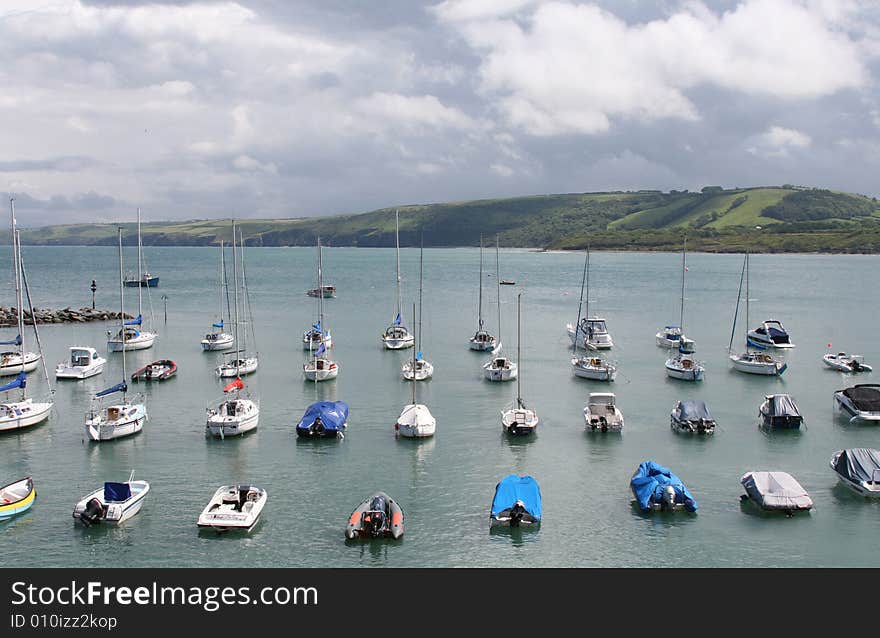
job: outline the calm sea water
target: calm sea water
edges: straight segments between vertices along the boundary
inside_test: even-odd
[[[880,262],[877,256],[754,255],[751,260],[751,319],[780,318],[796,342],[784,378],[760,378],[731,371],[726,357],[742,262],[738,255],[689,254],[685,324],[708,368],[704,382],[696,384],[668,379],[654,333],[680,316],[680,254],[592,253],[590,310],[607,318],[621,372],[613,385],[574,378],[565,324],[576,319],[584,255],[507,250],[501,252],[501,275],[518,283],[501,289],[504,351],[516,356],[516,292],[523,292],[521,379],[523,397],[542,417],[537,435],[527,440],[503,435],[499,413],[515,398],[516,384],[484,381],[480,367],[487,357],[466,347],[476,327],[478,249],[425,250],[423,352],[436,366],[433,380],[417,384],[418,397],[437,417],[437,436],[423,441],[395,440],[392,424],[411,396],[411,384],[400,379],[400,363],[412,351],[383,351],[378,337],[395,312],[395,252],[388,249],[325,248],[325,282],[338,285],[338,297],[324,302],[341,372],[337,380],[316,385],[303,381],[301,335],[317,317],[317,301],[303,293],[316,284],[316,249],[256,248],[245,251],[261,365],[246,381],[261,403],[260,426],[245,438],[220,441],[204,437],[205,408],[223,393],[212,371],[223,354],[202,352],[199,343],[217,312],[217,248],[146,248],[144,258],[161,285],[144,296],[144,311],[160,334],[153,349],[127,354],[129,371],[156,358],[174,358],[180,367],[176,379],[144,387],[150,419],[141,434],[112,442],[83,443],[82,425],[90,393],[120,381],[121,355],[111,353],[104,374],[86,381],[56,383],[56,410],[45,424],[0,437],[0,483],[32,474],[39,494],[31,511],[0,525],[5,547],[17,548],[0,556],[1,566],[216,566],[220,554],[225,566],[488,566],[701,566],[880,566],[874,539],[880,507],[841,488],[828,464],[833,452],[844,447],[880,447],[880,429],[834,420],[832,392],[873,376],[847,377],[823,367],[821,356],[828,348],[863,353],[868,363],[880,364],[876,324],[880,303],[873,286]],[[25,247],[24,256],[35,305],[54,308],[90,306],[89,283],[97,279],[97,307],[118,309],[117,255],[114,247]],[[126,480],[132,469],[153,487],[142,512],[119,528],[75,526],[71,514],[74,503],[107,480]],[[195,519],[218,485],[232,481],[257,483],[270,493],[260,524],[248,535],[198,531]],[[673,469],[685,482],[700,504],[698,514],[642,514],[633,505],[628,480],[640,462],[651,459]],[[812,496],[815,510],[792,518],[763,515],[740,501],[740,477],[749,470],[784,470],[794,475]],[[539,530],[489,531],[488,512],[496,483],[508,473],[531,474],[540,482],[545,517]],[[345,542],[343,531],[348,515],[362,499],[380,488],[399,500],[405,511],[405,537],[400,541]],[[344,400],[350,404],[349,428],[343,441],[300,441],[293,429],[308,404],[318,399]],[[46,362],[53,368],[71,345],[91,345],[106,353],[107,323],[41,327]],[[793,394],[807,420],[804,431],[767,434],[758,428],[757,411],[765,393]],[[614,391],[627,422],[622,435],[597,435],[584,432],[582,410],[590,391]],[[668,415],[676,400],[704,399],[720,425],[712,438],[691,438],[671,432]],[[418,289],[418,249],[402,249],[404,316],[408,317]],[[497,330],[494,277],[485,276],[484,312],[489,330]],[[13,305],[11,274],[6,270],[0,304]],[[46,387],[38,372],[30,375],[29,394],[37,395]],[[126,311],[136,312],[136,290],[126,289]],[[494,271],[494,252],[485,252],[487,271]],[[8,247],[0,250],[0,263],[10,263]],[[126,249],[126,263],[134,268],[134,249]]]

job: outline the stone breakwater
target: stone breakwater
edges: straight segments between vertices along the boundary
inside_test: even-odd
[[[82,308],[75,310],[68,307],[60,310],[34,308],[34,313],[37,324],[71,323],[75,322],[80,323],[95,321],[119,320],[121,314],[115,311],[87,308]],[[17,309],[13,307],[5,308],[0,306],[0,327],[11,327],[17,325]],[[32,324],[31,313],[27,308],[23,313],[25,325]],[[126,312],[123,316],[128,319],[134,318]]]

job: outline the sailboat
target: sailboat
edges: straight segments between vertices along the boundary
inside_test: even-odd
[[[412,383],[412,402],[404,407],[394,426],[395,435],[410,438],[423,438],[433,436],[436,429],[436,420],[426,405],[417,403],[416,396],[416,383]],[[416,359],[415,348],[411,364],[415,365]],[[415,304],[413,304],[413,315],[415,319]]]
[[[539,417],[535,411],[526,407],[521,395],[521,377],[517,373],[517,394],[514,406],[502,412],[502,426],[507,433],[515,435],[522,434],[529,434],[535,432],[539,422]],[[517,295],[517,358],[521,360],[521,300],[522,292]]]
[[[235,358],[218,368],[218,376],[232,376],[236,378],[224,387],[224,397],[218,401],[208,405],[206,417],[206,435],[223,438],[240,435],[255,429],[258,425],[260,409],[258,403],[251,399],[239,374],[239,365],[248,361],[239,357],[240,349]],[[232,222],[234,287],[235,307],[234,338],[236,343],[240,343],[238,337],[239,319],[237,254],[235,248],[235,221]],[[226,374],[225,370],[232,370],[232,375]],[[252,368],[256,370],[256,362]]]
[[[90,440],[101,441],[119,438],[140,432],[148,418],[147,410],[141,395],[137,395],[130,400],[127,394],[125,349],[121,349],[122,355],[122,382],[94,394],[85,422],[85,434]],[[122,254],[122,228],[118,227],[119,278],[120,304],[120,332],[126,327],[122,310],[124,306]],[[117,392],[123,393],[121,401],[102,406],[99,400]]]
[[[787,363],[769,354],[762,352],[755,352],[750,350],[751,343],[748,337],[749,315],[749,254],[745,253],[743,267],[729,346],[728,353],[734,369],[745,373],[772,376],[778,376],[783,374],[787,368]],[[732,346],[735,333],[739,304],[742,293],[743,276],[745,278],[746,290],[746,318],[745,323],[747,332],[746,339],[746,351],[738,354],[733,353]]]
[[[666,361],[665,366],[667,375],[672,378],[689,381],[698,381],[702,380],[705,370],[703,362],[697,360],[693,354],[694,350],[694,342],[684,337],[684,310],[685,288],[685,274],[688,270],[686,263],[686,240],[684,241],[682,255],[682,274],[680,323],[681,335],[678,346],[678,352]]]
[[[577,377],[603,381],[614,381],[617,373],[617,367],[616,363],[605,359],[595,353],[587,354],[588,347],[595,351],[596,347],[591,345],[589,340],[585,341],[585,350],[582,355],[578,355],[578,341],[573,339],[573,354],[571,361],[573,374]],[[589,274],[590,254],[589,247],[587,247],[582,282],[579,305],[578,317],[576,325],[581,325],[580,311],[584,304],[584,290],[586,286],[586,317],[589,312]]]
[[[124,322],[116,336],[108,339],[107,345],[111,352],[118,352],[123,350],[139,350],[149,348],[153,346],[156,336],[154,331],[141,329],[143,321],[142,308],[142,286],[138,286],[138,314],[136,318]],[[141,281],[142,255],[140,221],[140,207],[137,211],[138,245],[138,266],[137,281]]]
[[[325,324],[323,309],[323,296],[319,296],[319,320],[312,329],[303,336],[304,343],[310,333],[316,337],[312,358],[303,364],[303,374],[305,379],[311,381],[323,381],[338,377],[339,365],[325,355],[326,350],[332,345],[331,334],[324,328]],[[322,249],[319,236],[318,241],[318,290],[323,289],[322,264]]]
[[[312,351],[316,351],[322,343],[325,349],[332,348],[332,337],[330,332],[326,327],[324,319],[323,304],[324,294],[317,295],[318,303],[319,317],[317,323],[313,324],[310,329],[304,332],[302,338],[303,348]],[[317,240],[318,246],[318,290],[323,290],[322,261],[322,247],[320,241],[320,236]]]
[[[396,211],[396,239],[397,261],[397,292],[396,307],[397,311],[396,316],[392,323],[387,327],[381,336],[385,349],[398,350],[413,347],[414,343],[414,337],[402,323],[401,310],[401,286],[400,263],[399,230],[399,211]]]
[[[243,341],[239,339],[239,327],[242,322],[239,313],[238,277],[237,256],[235,244],[236,234],[235,224],[233,220],[232,225],[233,240],[232,245],[233,252],[234,290],[234,306],[235,318],[233,336],[235,344],[243,344],[243,348],[238,348],[232,353],[233,358],[227,360],[215,369],[216,376],[223,378],[230,378],[252,373],[258,369],[258,357],[256,353],[249,353],[247,349],[248,339],[248,332],[246,328]],[[245,271],[244,266],[243,243],[243,235],[239,235],[239,250],[241,254],[242,294],[243,298],[241,304],[246,308],[247,324],[250,328],[252,340],[255,340]]]
[[[469,346],[471,350],[480,351],[491,351],[495,350],[497,342],[496,337],[490,334],[484,327],[484,323],[482,311],[483,291],[483,238],[480,234],[480,257],[479,280],[478,313],[478,328],[475,334],[469,341]]]
[[[566,331],[575,346],[590,350],[611,349],[613,345],[613,341],[607,327],[605,318],[597,315],[589,316],[589,292],[586,301],[586,312],[581,318],[580,313],[581,305],[579,305],[577,324],[566,323]]]
[[[434,368],[433,364],[424,358],[422,350],[419,348],[412,360],[405,361],[402,365],[402,379],[419,381],[428,379],[432,377]],[[420,347],[422,343],[422,295],[423,261],[423,236],[420,251],[419,288],[419,304],[417,334],[417,342]]]
[[[14,430],[40,423],[48,418],[54,405],[52,388],[46,370],[46,380],[49,391],[49,399],[37,401],[27,397],[26,388],[27,383],[26,370],[19,365],[18,373],[15,379],[0,387],[0,392],[9,392],[20,387],[21,393],[19,400],[0,402],[0,431]],[[14,271],[16,294],[17,315],[19,335],[16,341],[19,348],[19,363],[25,359],[22,285],[27,286],[21,254],[20,234],[16,227],[14,208],[14,200],[10,199],[12,214],[12,232]],[[40,345],[35,320],[34,327],[37,344]],[[38,359],[42,358],[42,351],[40,346],[40,353]],[[31,305],[31,316],[33,319],[33,309]]]
[[[218,321],[214,322],[211,327],[215,329],[205,335],[204,339],[200,340],[203,351],[214,351],[225,350],[234,346],[234,338],[232,334],[224,331],[224,292],[227,312],[225,316],[229,315],[228,277],[226,273],[224,244],[221,239],[220,246],[219,304]]]
[[[491,381],[507,381],[517,379],[517,363],[507,357],[500,354],[502,348],[501,331],[501,295],[500,280],[499,257],[499,238],[496,234],[496,265],[497,299],[498,315],[497,340],[495,348],[492,350],[493,358],[483,364],[484,376]]]
[[[147,271],[144,266],[142,274],[141,268],[145,263],[142,256],[141,225],[140,209],[138,209],[137,227],[138,241],[138,272],[136,278],[133,273],[127,273],[124,280],[125,287],[157,287],[159,282],[159,276],[153,275]]]

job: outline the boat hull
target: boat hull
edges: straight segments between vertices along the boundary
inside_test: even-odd
[[[84,367],[80,366],[68,366],[63,364],[59,364],[55,371],[55,375],[56,379],[84,379],[95,376],[103,372],[105,361],[102,360],[99,364]]]
[[[140,280],[136,279],[126,279],[123,284],[127,287],[157,287],[159,283],[159,276],[151,276],[149,277],[142,277]]]
[[[75,505],[72,515],[75,520],[84,524],[90,524],[81,516],[90,500],[98,499],[104,507],[104,516],[94,522],[112,525],[118,525],[130,519],[140,511],[150,490],[149,484],[145,481],[134,481],[130,483],[132,487],[131,497],[123,502],[108,502],[104,500],[104,488],[97,490],[84,498]]]
[[[98,442],[126,437],[140,432],[148,418],[145,406],[141,404],[127,405],[111,406],[100,413],[96,413],[85,421],[85,432],[89,440]],[[120,409],[120,416],[114,419],[108,418],[105,412],[115,407]]]
[[[613,341],[609,333],[602,333],[596,334],[591,338],[586,340],[584,332],[581,330],[577,336],[577,341],[576,346],[580,348],[585,348],[601,350],[613,348]],[[575,340],[575,331],[572,324],[567,324],[566,329],[569,337],[574,345]],[[585,340],[588,344],[589,345],[585,345]]]
[[[323,343],[325,348],[329,349],[333,346],[332,335],[330,334],[324,335],[323,339],[319,338],[312,338],[312,332],[308,332],[303,335],[302,342],[304,350],[317,351],[323,341]]]
[[[834,393],[835,406],[838,413],[848,418],[852,422],[858,422],[874,424],[880,423],[880,412],[873,411],[859,410],[843,393],[839,391]]]
[[[27,352],[24,355],[24,361],[22,365],[22,359],[19,353],[3,353],[0,357],[0,376],[5,376],[16,375],[23,371],[27,373],[34,371],[37,367],[41,358],[38,354]]]
[[[338,364],[332,362],[332,365],[323,369],[317,369],[312,365],[308,364],[304,364],[303,369],[303,375],[305,380],[314,382],[316,381],[320,382],[337,378],[339,370]]]
[[[214,437],[223,438],[240,436],[257,428],[259,420],[259,408],[254,402],[248,399],[237,399],[230,401],[226,401],[218,408],[210,408],[206,421],[206,435]],[[236,403],[232,415],[228,403]]]
[[[403,364],[401,374],[403,379],[410,381],[414,380],[419,381],[432,378],[434,369],[433,364],[425,360],[419,360],[424,365],[416,365],[415,372],[414,374],[411,360]]]
[[[234,336],[227,333],[213,333],[200,341],[203,351],[217,351],[226,350],[234,346]]]
[[[30,509],[35,501],[36,495],[36,491],[31,477],[30,476],[0,488],[0,496],[4,502],[0,506],[0,520],[4,520],[25,512]]]
[[[436,429],[436,420],[425,405],[417,404],[408,404],[403,409],[394,426],[394,431],[396,436],[407,438],[424,438],[434,436]]]
[[[212,528],[220,532],[235,529],[251,531],[258,522],[262,511],[267,501],[268,495],[266,490],[252,486],[237,485],[233,486],[223,486],[218,489],[198,518],[197,525],[202,528]],[[244,503],[240,503],[242,491],[246,494]]]
[[[733,368],[738,371],[750,374],[773,376],[779,376],[784,373],[787,368],[787,363],[759,361],[756,360],[744,359],[737,355],[731,355],[730,358]]]
[[[687,381],[702,381],[704,376],[704,371],[703,367],[699,365],[695,365],[685,368],[673,360],[666,362],[665,366],[667,374],[670,378]]]
[[[256,371],[258,367],[258,358],[249,358],[241,360],[238,366],[231,363],[226,363],[215,369],[215,374],[221,378],[231,378],[252,373]]]
[[[484,376],[488,381],[498,382],[511,381],[517,379],[518,371],[516,365],[509,368],[502,368],[484,367]]]
[[[147,349],[153,346],[156,336],[154,333],[146,332],[141,332],[139,336],[125,340],[124,345],[122,340],[116,338],[107,340],[107,345],[110,352],[121,352],[124,346],[125,352]]]
[[[386,349],[393,350],[397,350],[409,348],[414,346],[414,337],[412,335],[402,338],[383,338],[383,344]]]
[[[0,431],[9,431],[19,429],[40,423],[48,418],[55,403],[47,402],[35,402],[30,398],[20,402],[11,402],[3,404],[0,408]]]
[[[574,375],[580,378],[602,381],[614,381],[616,377],[617,371],[616,367],[610,366],[596,365],[589,363],[589,360],[585,363],[581,358],[572,358],[572,371]]]
[[[539,418],[536,412],[532,410],[523,408],[516,408],[502,412],[502,429],[508,434],[515,435],[526,435],[535,433],[539,423]]]
[[[823,363],[830,368],[845,373],[872,372],[872,366],[859,362],[854,366],[854,360],[850,357],[842,357],[838,355],[830,354],[823,355]]]

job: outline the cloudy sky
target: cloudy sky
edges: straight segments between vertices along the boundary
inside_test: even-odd
[[[536,194],[649,188],[666,190],[792,183],[880,195],[880,2],[857,0],[452,0],[421,2],[414,0],[244,0],[221,2],[90,0],[2,0],[0,8],[0,193],[14,194],[20,225],[132,220],[141,206],[145,221],[223,217],[291,217],[363,212],[386,206]]]

